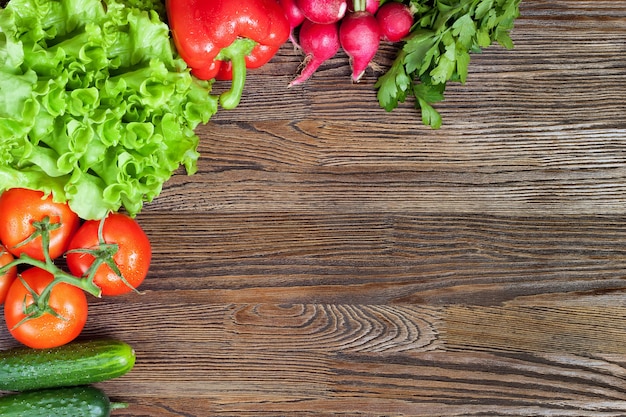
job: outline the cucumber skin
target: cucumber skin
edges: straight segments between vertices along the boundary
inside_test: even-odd
[[[22,391],[35,390],[47,388],[86,385],[111,379],[125,374],[132,369],[135,363],[135,352],[133,348],[124,342],[104,339],[70,343],[56,348],[48,349],[35,349],[20,347],[0,352],[0,390],[7,391]]]
[[[0,397],[0,416],[6,417],[109,417],[112,408],[110,400],[100,389],[89,386],[78,386],[74,387],[55,388],[37,391],[31,391],[8,395]]]

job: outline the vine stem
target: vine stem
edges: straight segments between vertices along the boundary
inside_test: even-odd
[[[92,269],[87,277],[77,277],[63,270],[57,266],[51,258],[49,249],[50,239],[50,232],[59,226],[57,223],[52,223],[50,218],[47,216],[40,221],[33,222],[33,226],[35,230],[34,234],[16,246],[21,246],[31,241],[38,236],[41,236],[43,260],[37,259],[25,253],[20,254],[20,256],[9,263],[0,268],[0,274],[6,273],[10,268],[22,265],[27,265],[45,270],[53,276],[52,280],[38,295],[33,294],[34,301],[40,311],[44,311],[48,306],[44,305],[49,298],[51,292],[55,285],[61,283],[65,283],[78,288],[100,299],[102,292],[101,288],[94,284],[95,271],[97,267]],[[112,254],[116,251],[118,247],[114,247]]]
[[[79,288],[96,297],[101,297],[101,289],[93,283],[93,279],[79,278],[64,271],[51,262],[39,260],[23,253],[20,257],[5,265],[0,270],[0,274],[3,274],[11,268],[20,265],[29,265],[33,267],[37,267],[46,271],[53,275],[53,279],[44,289],[39,295],[41,299],[44,299],[51,291],[55,284],[62,282]]]

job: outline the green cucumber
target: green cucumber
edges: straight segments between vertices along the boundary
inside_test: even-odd
[[[0,397],[0,415],[4,417],[109,417],[112,409],[124,408],[128,405],[121,403],[112,403],[103,391],[95,387],[89,386],[76,386],[24,392],[15,394],[11,394]]]
[[[125,374],[133,368],[135,361],[135,353],[133,348],[124,342],[113,340],[90,340],[92,341],[74,342],[53,349],[35,349],[20,347],[0,352],[0,390],[9,391],[21,391],[36,390],[46,388],[86,385],[111,379]]]

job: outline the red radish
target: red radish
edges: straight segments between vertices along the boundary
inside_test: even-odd
[[[350,59],[350,64],[352,68],[352,78],[354,82],[358,82],[364,73],[367,67],[373,58],[377,53],[380,41],[380,30],[376,18],[370,13],[366,11],[359,11],[347,14],[342,21],[340,27],[339,32],[340,42],[342,47]]]
[[[375,14],[379,8],[380,6],[380,1],[382,0],[366,0],[366,3],[365,10],[373,14]],[[348,0],[348,10],[350,11],[354,11],[355,9],[354,0]]]
[[[305,66],[301,72],[289,85],[289,87],[303,83],[310,78],[323,62],[333,57],[340,49],[338,23],[322,24],[315,23],[305,19],[300,28],[299,37],[301,48],[306,55],[303,63]]]
[[[393,42],[397,42],[401,40],[410,33],[411,28],[413,24],[413,15],[409,7],[402,3],[394,2],[385,3],[385,4],[381,6],[376,14],[376,18],[380,27],[381,35],[381,39]]]
[[[295,0],[297,5],[300,9],[305,17],[315,23],[328,24],[337,22],[345,16],[347,9],[347,0]]]
[[[295,46],[299,46],[295,38],[294,33],[294,29],[301,25],[305,18],[301,10],[297,5],[295,0],[279,0],[280,3],[290,24],[290,40]]]

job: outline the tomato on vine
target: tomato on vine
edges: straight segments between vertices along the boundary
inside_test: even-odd
[[[0,275],[0,304],[3,304],[9,289],[9,288],[15,279],[17,275],[17,267],[11,267]],[[0,267],[7,265],[13,261],[14,257],[8,252],[4,246],[0,245]]]
[[[80,218],[71,210],[67,204],[53,201],[52,195],[45,196],[41,191],[19,188],[15,188],[4,191],[0,196],[0,240],[11,254],[18,258],[22,253],[39,260],[44,260],[45,256],[43,248],[44,243],[42,238],[44,229],[50,231],[47,235],[50,259],[54,259],[63,254],[73,234],[80,224]]]
[[[83,223],[70,241],[66,257],[67,265],[71,273],[78,277],[92,278],[95,285],[101,288],[103,295],[121,295],[134,290],[141,284],[147,275],[151,260],[152,249],[148,237],[140,226],[133,218],[121,213],[112,213],[102,220],[90,220]]]
[[[64,282],[59,282],[49,287],[54,278],[51,273],[36,267],[23,271],[10,287],[5,301],[4,312],[6,325],[14,338],[26,346],[39,349],[61,346],[75,339],[83,329],[87,319],[88,307],[86,295],[82,289]]]

